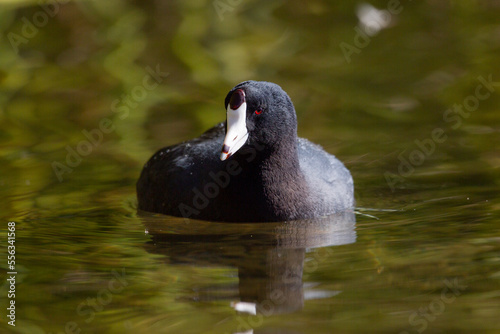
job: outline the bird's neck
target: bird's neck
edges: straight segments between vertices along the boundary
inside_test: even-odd
[[[309,190],[303,173],[300,167],[296,141],[292,142],[284,142],[274,146],[270,149],[261,147],[257,145],[253,146],[255,153],[253,160],[248,159],[242,163],[243,173],[243,177],[251,180],[251,185],[252,189],[246,189],[256,197],[260,197],[263,201],[262,206],[267,207],[274,212],[283,217],[298,217],[302,209],[307,206],[308,196]],[[247,158],[252,157],[247,152]]]

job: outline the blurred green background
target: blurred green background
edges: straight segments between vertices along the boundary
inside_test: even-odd
[[[368,330],[379,332],[417,331],[405,314],[431,302],[444,277],[459,277],[468,281],[468,296],[450,306],[440,318],[430,323],[426,332],[495,332],[498,328],[500,293],[499,220],[500,112],[500,1],[488,0],[466,1],[399,1],[397,14],[386,11],[376,24],[373,36],[359,36],[361,2],[228,0],[158,1],[0,1],[0,213],[4,230],[8,220],[18,222],[18,328],[8,327],[2,318],[4,330],[27,333],[59,332],[70,319],[79,319],[74,310],[85,297],[94,296],[114,268],[127,267],[135,283],[87,326],[89,332],[155,331],[177,333],[220,332],[220,321],[230,333],[234,310],[220,303],[205,305],[176,300],[180,289],[192,289],[196,281],[230,280],[216,269],[172,268],[142,248],[150,239],[135,212],[135,183],[143,165],[156,149],[194,137],[225,118],[223,99],[231,87],[246,79],[277,82],[293,98],[299,121],[299,135],[318,143],[343,161],[353,174],[358,207],[403,210],[396,212],[369,212],[381,220],[358,215],[358,242],[343,248],[343,260],[327,258],[320,269],[305,275],[306,280],[323,283],[334,282],[332,289],[350,291],[349,298],[311,301],[309,310],[298,315],[292,328],[298,333],[349,332]],[[400,174],[401,159],[408,161],[411,152],[419,148],[415,142],[429,139],[436,128],[442,129],[447,137],[407,175]],[[473,99],[481,78],[493,80],[491,95],[479,102],[466,118],[446,111]],[[390,1],[370,1],[374,8],[388,11]],[[280,329],[290,318],[265,319]],[[341,45],[356,50],[347,57]]]

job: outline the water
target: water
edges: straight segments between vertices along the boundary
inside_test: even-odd
[[[500,315],[499,133],[500,73],[498,66],[500,45],[499,2],[404,2],[393,8],[382,0],[370,4],[385,12],[373,12],[369,34],[361,35],[356,3],[235,1],[170,1],[141,3],[115,0],[72,2],[44,8],[32,1],[3,1],[0,13],[0,163],[2,288],[1,332],[24,333],[216,333],[471,333],[499,333]],[[263,224],[229,224],[189,221],[137,212],[134,186],[144,162],[159,148],[195,136],[224,118],[223,99],[233,85],[248,78],[278,82],[292,97],[298,114],[300,135],[318,143],[343,160],[354,176],[357,212],[310,221]],[[8,221],[16,221],[16,327],[8,326],[7,233]]]

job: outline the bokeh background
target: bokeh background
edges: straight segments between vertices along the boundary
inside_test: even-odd
[[[8,221],[18,221],[18,327],[7,326],[3,315],[0,324],[5,330],[22,333],[62,332],[67,321],[76,321],[85,332],[159,331],[171,333],[236,332],[234,310],[221,302],[196,303],[191,299],[179,302],[179,295],[195,289],[198,284],[238,280],[220,268],[170,267],[142,247],[150,240],[136,214],[135,184],[143,164],[158,148],[194,137],[225,118],[223,100],[228,90],[243,80],[265,80],[280,84],[293,100],[299,120],[299,135],[318,143],[344,161],[354,176],[358,210],[375,209],[358,216],[358,243],[336,248],[336,255],[325,259],[318,270],[304,273],[304,280],[345,292],[339,296],[310,302],[300,315],[268,318],[260,328],[290,328],[298,333],[349,332],[368,330],[375,332],[415,331],[422,327],[408,324],[408,315],[431,302],[440,293],[445,277],[460,278],[470,288],[433,321],[427,320],[426,332],[495,332],[498,328],[500,295],[499,182],[500,150],[500,0],[456,1],[400,1],[391,14],[394,1],[338,2],[324,0],[302,1],[222,0],[159,1],[93,0],[48,2],[0,0],[0,223],[6,230]],[[111,270],[126,267],[133,282],[88,324],[75,310],[79,303],[96,294],[109,279]],[[492,92],[466,116],[447,122],[446,111],[476,93],[480,77],[494,81]],[[437,127],[447,136],[407,174],[397,170],[420,142],[430,138]],[[84,146],[88,133],[94,133],[95,144]],[[6,254],[6,240],[2,236],[0,254]],[[99,131],[104,121],[108,132]],[[2,259],[2,272],[8,271]]]

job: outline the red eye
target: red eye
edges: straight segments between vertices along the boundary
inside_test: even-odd
[[[261,114],[263,110],[261,109],[257,109],[259,110],[255,110],[255,114],[258,115],[260,115]]]

